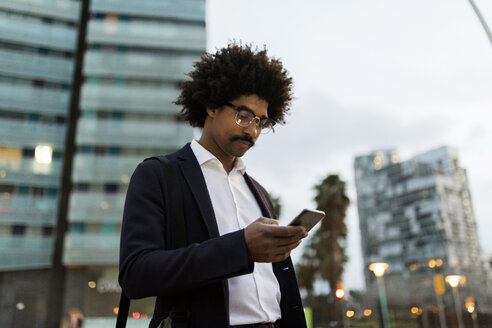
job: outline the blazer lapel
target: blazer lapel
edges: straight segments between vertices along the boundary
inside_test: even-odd
[[[248,185],[259,205],[262,212],[262,215],[267,218],[272,218],[276,219],[276,217],[272,210],[266,205],[269,204],[268,199],[267,201],[267,196],[259,186],[257,182],[250,177],[247,173],[244,173],[244,177]]]
[[[217,224],[211,201],[203,174],[194,154],[189,144],[186,144],[178,153],[178,158],[182,160],[179,165],[187,183],[197,203],[204,220],[206,227],[211,238],[218,237],[219,233]]]

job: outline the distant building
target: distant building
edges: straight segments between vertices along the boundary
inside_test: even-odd
[[[416,156],[401,163],[395,150],[384,150],[356,157],[354,165],[362,249],[364,261],[366,286],[371,285],[374,280],[374,274],[367,269],[370,263],[380,261],[388,262],[389,267],[385,277],[389,298],[395,303],[435,304],[436,300],[432,278],[434,274],[459,274],[466,277],[466,285],[462,286],[463,296],[469,295],[481,300],[482,305],[490,304],[490,287],[479,243],[466,170],[460,166],[457,151],[450,147],[442,147]],[[448,285],[444,301],[452,303]]]
[[[125,193],[131,174],[138,163],[147,156],[173,151],[193,138],[193,129],[177,119],[178,107],[172,103],[179,93],[177,85],[192,68],[192,62],[199,59],[206,46],[205,19],[205,0],[150,0],[140,1],[110,0],[91,0],[86,35],[87,50],[84,55],[83,78],[79,106],[81,112],[77,123],[76,144],[68,216],[69,223],[63,254],[63,263],[68,269],[66,284],[65,313],[71,308],[79,309],[85,317],[114,317],[119,295],[117,276],[119,237]],[[0,327],[43,327],[49,273],[58,206],[67,119],[69,109],[80,17],[81,2],[74,0],[1,0],[0,5],[0,292]],[[144,313],[152,314],[153,304],[149,301],[134,305]]]

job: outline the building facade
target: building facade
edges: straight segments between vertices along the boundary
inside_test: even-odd
[[[416,156],[401,163],[395,150],[378,151],[367,155],[356,157],[354,164],[365,278],[367,287],[372,285],[375,276],[367,269],[370,263],[382,261],[389,264],[385,278],[389,300],[396,304],[437,304],[433,278],[435,274],[445,275],[456,274],[464,276],[467,280],[460,286],[463,296],[473,296],[484,308],[490,305],[490,287],[481,252],[466,170],[460,166],[457,151],[450,147],[442,147]],[[452,304],[450,287],[446,286],[446,292],[443,297],[446,304]]]
[[[90,0],[87,26],[79,106],[68,211],[68,227],[64,242],[63,263],[67,269],[64,313],[76,308],[86,317],[114,317],[120,292],[117,281],[118,254],[122,212],[127,185],[135,166],[146,157],[176,150],[193,137],[193,130],[178,118],[179,109],[173,102],[178,94],[178,84],[192,68],[192,63],[199,59],[206,46],[205,23],[205,2],[200,0],[154,0],[136,1],[114,0]],[[0,2],[0,246],[2,250],[0,257],[0,327],[44,327],[47,282],[51,265],[62,172],[67,119],[72,88],[81,5],[81,1],[63,0],[5,0]],[[145,316],[152,316],[152,300],[134,303],[134,310]]]

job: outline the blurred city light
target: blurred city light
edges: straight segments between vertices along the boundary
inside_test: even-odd
[[[349,318],[351,318],[355,315],[355,311],[351,310],[347,310],[346,312],[346,316]]]
[[[25,308],[25,304],[22,302],[18,302],[16,305],[16,309],[19,310],[24,310]]]
[[[376,277],[381,277],[383,276],[385,271],[388,267],[388,264],[384,262],[374,262],[376,263],[371,263],[369,266],[369,270],[373,272],[374,273]]]
[[[367,317],[371,315],[372,314],[372,310],[370,309],[364,309],[363,313],[365,317],[366,316]]]
[[[89,288],[94,289],[92,288],[96,288],[97,285],[95,281],[89,281],[88,284]]]
[[[343,289],[338,289],[335,291],[335,295],[338,299],[342,299],[345,295],[345,293]]]
[[[119,312],[119,307],[114,307],[113,310],[114,314],[118,314]]]
[[[447,276],[446,276],[445,280],[450,286],[454,288],[458,286],[463,280],[464,277],[460,275],[449,275]]]
[[[138,319],[139,319],[141,315],[140,314],[139,312],[133,312],[132,314],[133,318]]]
[[[53,151],[51,146],[46,145],[39,145],[35,147],[35,160],[37,163],[44,164],[48,164],[52,162],[52,155]]]

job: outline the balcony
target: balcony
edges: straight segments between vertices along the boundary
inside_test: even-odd
[[[69,221],[73,222],[96,223],[121,223],[122,219],[123,208],[125,200],[125,194],[110,195],[102,193],[86,193],[74,192],[70,195],[69,214]]]
[[[115,14],[123,15],[136,16],[176,19],[203,22],[205,19],[205,1],[175,0],[148,0],[144,2],[140,1],[108,0],[91,1],[91,12]]]
[[[0,270],[16,270],[25,269],[46,268],[51,266],[51,259],[53,244],[53,239],[51,238],[30,236],[0,237],[0,248],[3,252],[0,252]]]
[[[125,156],[95,156],[91,155],[77,154],[74,160],[74,168],[72,177],[73,181],[92,182],[110,182],[127,184],[129,180],[129,177],[139,163],[143,160],[142,156],[127,157]]]
[[[48,81],[61,82],[71,84],[73,69],[73,63],[71,60],[62,58],[57,58],[46,55],[27,53],[4,49],[0,49],[0,74],[9,75],[30,79],[36,79]],[[64,107],[66,111],[66,105]]]
[[[0,83],[0,108],[11,110],[14,109],[17,111],[24,112],[45,114],[65,116],[68,110],[70,94],[68,90],[55,90],[35,87],[25,84],[12,84]]]
[[[184,75],[192,70],[192,62],[200,60],[199,56],[179,54],[161,54],[157,55],[128,53],[109,53],[92,51],[88,51],[85,56],[84,75],[89,76],[106,77],[133,78],[147,80],[151,79],[169,81],[181,81],[188,78]]]
[[[206,32],[204,27],[200,26],[177,24],[170,22],[129,22],[113,20],[97,21],[89,21],[87,39],[89,44],[101,44],[119,46],[165,49],[202,52],[206,47]]]
[[[79,121],[77,132],[77,144],[82,145],[116,146],[129,147],[133,147],[172,148],[176,149],[180,147],[191,140],[193,136],[193,131],[191,127],[183,123],[160,121],[155,122],[151,121],[119,121],[88,119],[85,118]]]
[[[21,121],[4,119],[0,121],[0,139],[2,145],[10,145],[35,148],[37,145],[42,144],[50,145],[54,149],[62,149],[64,145],[65,133],[65,127],[63,126],[45,124],[28,121]]]
[[[117,109],[125,111],[136,112],[178,113],[179,108],[172,103],[179,95],[179,91],[174,88],[155,88],[131,86],[124,86],[89,84],[87,83],[83,85],[81,93],[81,108],[85,109],[90,108],[106,108]]]
[[[39,186],[48,186],[58,188],[60,180],[62,164],[60,160],[55,160],[48,164],[39,163],[32,159],[18,158],[0,157],[0,167],[2,167],[2,175],[0,175],[0,182],[18,185],[17,184]]]
[[[18,17],[4,16],[0,20],[0,41],[8,42],[23,45],[28,45],[36,47],[48,48],[63,51],[74,51],[76,44],[76,32],[75,28],[55,25],[47,23],[43,23],[39,20],[33,19],[27,19]]]
[[[51,225],[55,224],[57,211],[58,201],[57,197],[37,197],[16,195],[14,196],[4,196],[0,195],[0,224],[24,224],[32,226],[39,225]]]
[[[120,236],[115,234],[66,234],[65,245],[63,258],[63,262],[67,265],[118,265],[119,257],[119,250]]]
[[[0,9],[4,9],[36,16],[45,17],[62,20],[73,21],[77,21],[79,16],[80,4],[78,1],[54,0],[38,0],[34,1],[30,0],[2,0],[0,3]]]

